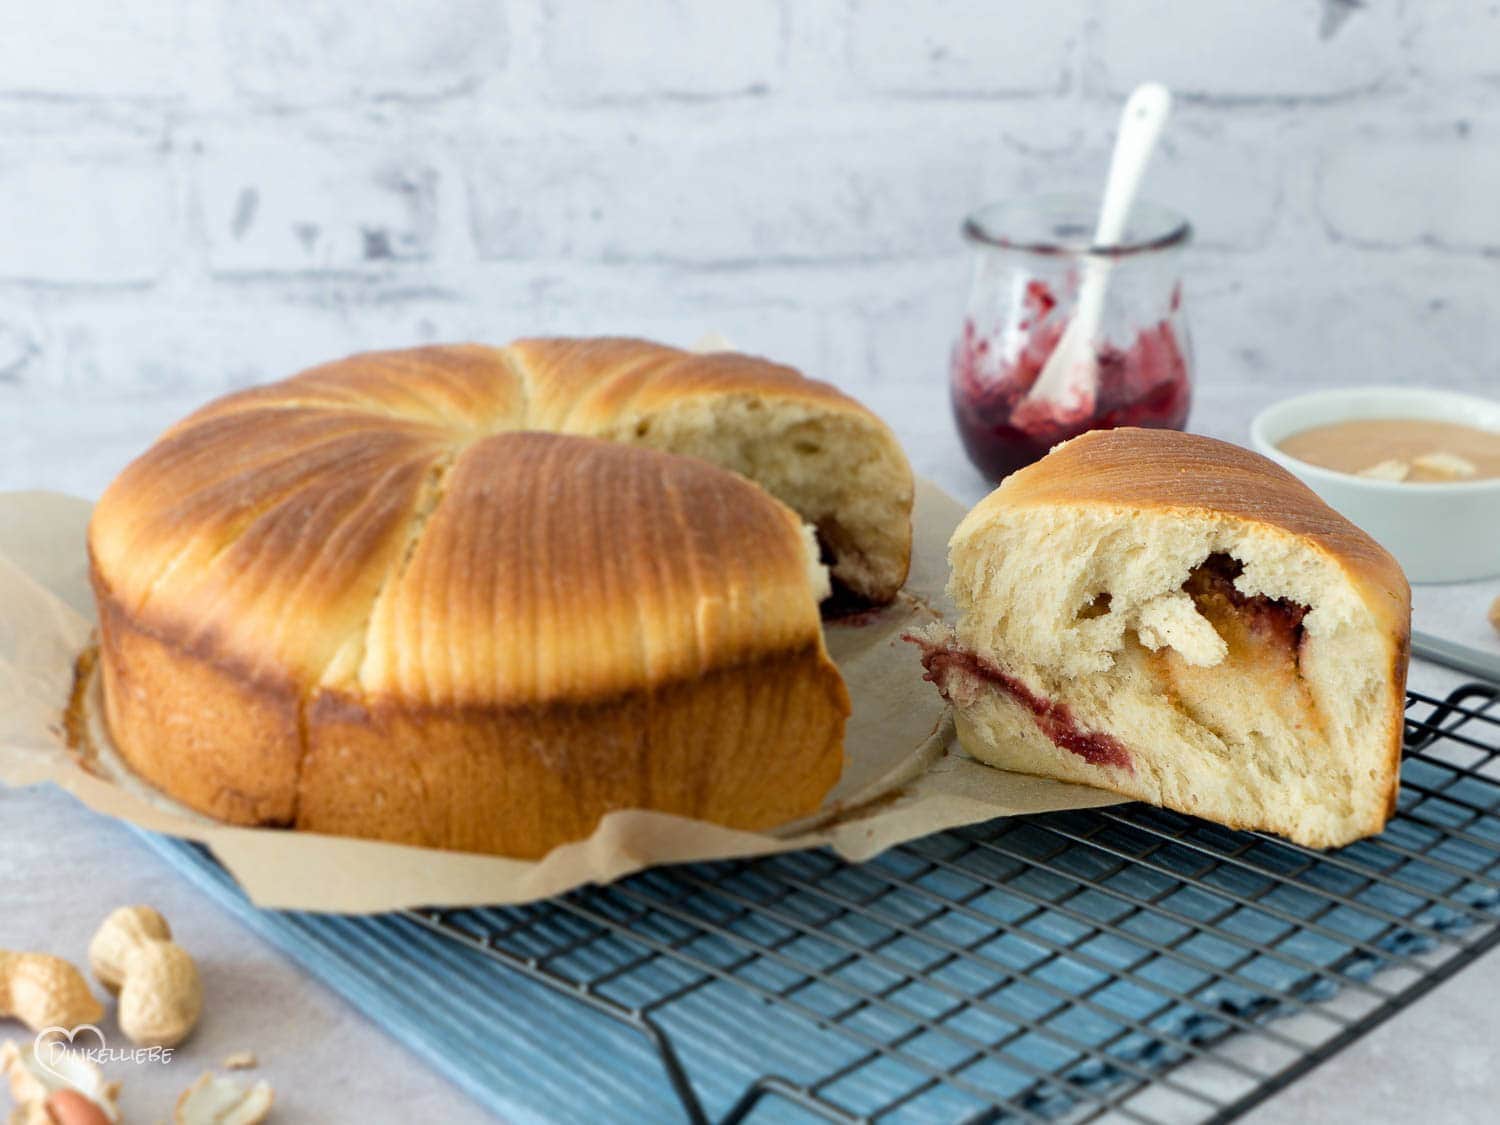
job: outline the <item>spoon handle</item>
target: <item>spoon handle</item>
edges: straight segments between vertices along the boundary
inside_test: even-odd
[[[1122,112],[1094,239],[1095,246],[1111,246],[1120,241],[1147,167],[1170,111],[1171,97],[1166,87],[1157,83],[1146,83],[1137,87],[1129,97]]]
[[[1027,402],[1054,402],[1081,413],[1091,411],[1096,400],[1098,374],[1094,344],[1102,319],[1104,300],[1112,259],[1101,255],[1089,255],[1085,259],[1073,314],[1037,379],[1026,395]],[[1117,245],[1121,239],[1145,171],[1170,111],[1171,95],[1160,83],[1145,83],[1133,90],[1122,111],[1093,244],[1099,247]]]

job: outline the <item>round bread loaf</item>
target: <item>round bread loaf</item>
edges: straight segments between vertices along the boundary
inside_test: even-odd
[[[131,768],[172,797],[219,819],[530,858],[587,834],[610,809],[648,808],[757,830],[815,811],[840,774],[848,694],[824,647],[818,606],[833,579],[868,601],[889,601],[905,577],[910,541],[911,471],[887,427],[850,399],[789,369],[734,353],[696,355],[635,340],[525,340],[502,349],[468,345],[360,355],[216,401],[176,425],[114,481],[96,508],[88,531],[107,725]]]

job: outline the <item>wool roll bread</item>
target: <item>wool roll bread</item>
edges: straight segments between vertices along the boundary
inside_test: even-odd
[[[819,607],[834,580],[867,601],[889,601],[904,580],[910,543],[911,471],[888,429],[857,403],[788,369],[738,354],[695,355],[635,340],[527,340],[502,349],[468,345],[360,355],[216,401],[172,428],[113,482],[96,508],[88,531],[107,725],[122,756],[144,778],[190,807],[231,823],[285,827],[528,858],[587,835],[609,810],[642,807],[759,830],[814,811],[840,775],[848,694],[824,647]]]
[[[1212,439],[1162,430],[1118,429],[1082,435],[1011,476],[964,519],[950,541],[950,593],[961,614],[955,628],[936,627],[921,638],[928,674],[953,705],[960,742],[973,757],[1003,769],[1079,782],[1236,827],[1274,832],[1307,846],[1331,847],[1379,832],[1395,807],[1411,614],[1409,586],[1392,557],[1284,470],[1254,453]]]

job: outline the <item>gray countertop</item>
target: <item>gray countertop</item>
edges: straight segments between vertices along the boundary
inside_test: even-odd
[[[202,967],[208,999],[200,1028],[169,1064],[116,1064],[112,1070],[126,1082],[123,1103],[129,1121],[163,1120],[177,1092],[233,1051],[252,1050],[262,1061],[256,1073],[278,1088],[278,1121],[480,1121],[484,1116],[472,1103],[330,992],[206,902],[125,828],[50,790],[0,791],[0,869],[9,909],[0,914],[0,948],[43,949],[82,963],[90,933],[112,908],[141,901],[161,908]],[[1469,1122],[1492,1119],[1500,1084],[1493,1064],[1500,1025],[1500,957],[1491,954],[1264,1105],[1248,1118],[1254,1122],[1315,1121],[1328,1124],[1385,1121]],[[46,487],[91,496],[160,429],[195,404],[196,398],[125,399],[85,404],[0,386],[0,411],[26,422],[0,462],[0,488]],[[885,385],[860,392],[897,427],[918,469],[968,503],[984,493],[983,483],[961,458],[941,394],[931,387]],[[1418,627],[1489,644],[1483,609],[1500,590],[1500,581],[1417,592]],[[1241,441],[1253,410],[1278,393],[1269,389],[1220,387],[1200,393],[1193,429]],[[1413,682],[1434,690],[1456,681],[1433,668],[1416,668]],[[22,1039],[25,1029],[10,1024],[5,1030]]]

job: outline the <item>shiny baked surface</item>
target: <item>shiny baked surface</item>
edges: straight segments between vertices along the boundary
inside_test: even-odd
[[[851,399],[782,367],[732,353],[701,356],[630,340],[523,341],[505,350],[471,345],[361,355],[213,402],[175,426],[113,482],[96,508],[89,534],[95,567],[124,611],[259,674],[288,672],[305,682],[370,691],[398,690],[434,701],[566,696],[699,673],[724,656],[815,629],[816,613],[803,596],[807,570],[781,507],[737,477],[627,446],[576,440],[581,437],[613,438],[624,411],[637,427],[684,398],[754,393],[863,415]],[[449,637],[459,619],[493,621],[496,627]]]
[[[584,833],[610,807],[652,807],[759,828],[812,810],[838,777],[847,693],[823,646],[818,601],[828,592],[819,549],[840,581],[871,601],[889,600],[905,577],[910,541],[911,470],[883,422],[836,390],[766,361],[731,353],[697,355],[634,340],[524,340],[505,348],[464,345],[359,355],[215,401],[178,423],[113,482],[95,509],[89,533],[108,717],[117,745],[140,774],[194,807],[225,818],[529,856]]]

